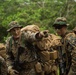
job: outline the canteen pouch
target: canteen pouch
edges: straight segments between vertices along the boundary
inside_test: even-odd
[[[41,60],[44,62],[46,62],[50,60],[50,52],[48,51],[41,51]]]
[[[57,59],[58,57],[58,53],[55,49],[54,51],[51,51],[50,54],[50,59],[53,60]]]
[[[47,61],[44,65],[44,71],[48,74],[52,71],[52,67],[50,63],[48,62]]]
[[[42,67],[40,62],[37,62],[35,65],[35,69],[37,73],[43,72],[42,71]]]

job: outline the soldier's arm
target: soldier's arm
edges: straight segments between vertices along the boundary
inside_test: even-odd
[[[76,38],[72,36],[68,37],[66,40],[66,44],[69,44],[70,47],[75,48],[76,48]]]
[[[41,40],[44,36],[45,38],[47,34],[48,36],[48,32],[46,31],[38,32],[34,33],[30,31],[28,31],[24,33],[25,39],[30,41],[34,41]]]

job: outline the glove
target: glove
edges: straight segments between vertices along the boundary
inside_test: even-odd
[[[36,34],[36,38],[38,39],[42,39],[44,37],[48,37],[48,30],[43,30],[45,31],[42,31]]]
[[[10,75],[19,75],[19,72],[13,69],[10,71]]]
[[[50,31],[47,30],[45,30],[42,32],[44,37],[48,37],[48,32]]]
[[[12,75],[19,75],[19,72],[11,68],[9,71],[9,74]]]

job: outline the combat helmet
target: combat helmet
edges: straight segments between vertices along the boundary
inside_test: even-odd
[[[68,25],[65,17],[58,17],[55,21],[53,25],[53,27],[57,27],[68,26],[69,24]]]
[[[72,30],[76,32],[76,27]]]
[[[6,31],[10,32],[11,29],[16,28],[22,28],[21,24],[20,26],[19,23],[17,21],[14,21],[10,22],[8,26],[9,26],[9,29]]]

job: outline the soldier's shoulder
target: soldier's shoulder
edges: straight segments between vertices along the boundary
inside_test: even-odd
[[[74,38],[75,38],[75,34],[72,32],[70,32],[66,35],[65,40],[71,41],[70,40]]]
[[[10,41],[11,38],[12,40],[12,36],[9,36],[5,41],[6,43]]]
[[[69,32],[66,36],[67,38],[70,37],[75,37],[75,34],[73,32]]]

